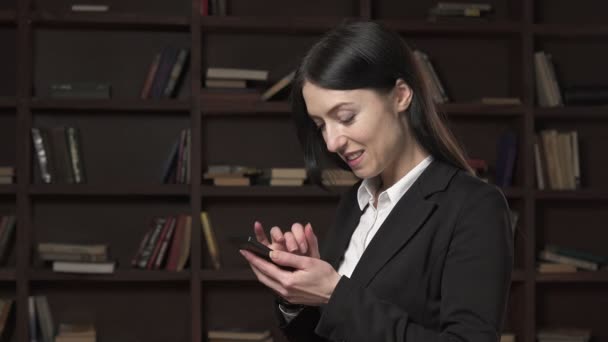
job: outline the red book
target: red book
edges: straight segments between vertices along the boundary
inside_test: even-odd
[[[148,261],[146,268],[148,269],[152,269],[153,268],[160,250],[162,243],[166,236],[170,226],[171,226],[171,221],[174,220],[174,217],[168,217],[157,241],[156,242],[153,253]]]
[[[172,271],[177,271],[177,268],[181,251],[181,246],[184,242],[184,236],[186,219],[185,215],[178,215],[177,221],[173,238],[169,252],[169,256],[166,264],[165,269]]]
[[[141,93],[141,99],[148,99],[149,97],[153,81],[159,66],[161,55],[160,53],[157,53],[154,57],[151,64],[150,65]]]

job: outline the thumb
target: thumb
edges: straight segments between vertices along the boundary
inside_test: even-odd
[[[279,265],[283,266],[287,266],[296,269],[300,270],[301,269],[305,269],[308,264],[309,257],[299,255],[283,251],[275,250],[270,252],[270,256],[273,262]]]

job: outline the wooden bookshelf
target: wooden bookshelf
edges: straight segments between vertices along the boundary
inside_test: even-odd
[[[354,0],[296,2],[231,0],[227,16],[199,16],[200,0],[178,2],[131,0],[108,0],[111,10],[106,13],[71,13],[68,0],[54,2],[14,0],[0,6],[0,42],[8,53],[0,57],[0,165],[15,165],[19,184],[0,185],[0,215],[18,215],[17,243],[0,275],[4,295],[17,298],[16,325],[10,341],[28,342],[27,296],[47,294],[56,320],[72,319],[75,312],[99,318],[98,332],[106,340],[121,338],[125,327],[114,322],[146,321],[145,327],[135,322],[128,339],[204,342],[207,330],[246,322],[247,328],[275,327],[271,292],[259,284],[227,237],[249,233],[253,220],[284,227],[297,220],[311,220],[321,239],[330,225],[339,196],[347,188],[339,187],[326,191],[312,187],[214,187],[199,180],[207,165],[225,163],[263,167],[302,167],[302,155],[290,121],[289,104],[284,100],[242,102],[200,93],[207,66],[243,67],[270,70],[300,57],[320,35],[340,23],[361,19],[376,20],[399,32],[411,46],[428,53],[450,95],[451,102],[439,106],[457,137],[462,141],[470,157],[486,159],[492,168],[496,163],[496,143],[503,131],[515,131],[519,142],[513,186],[502,190],[512,208],[520,213],[515,239],[515,265],[505,329],[515,333],[519,342],[534,342],[537,330],[551,324],[580,324],[592,330],[595,342],[608,342],[608,327],[597,320],[581,321],[580,317],[603,317],[603,304],[608,302],[607,272],[581,272],[570,274],[537,274],[536,253],[545,243],[570,243],[596,251],[607,244],[608,168],[604,152],[608,106],[569,106],[542,109],[536,105],[533,53],[542,50],[552,53],[563,87],[604,81],[600,76],[608,53],[605,41],[608,31],[604,18],[608,4],[601,2],[574,7],[566,0],[545,1],[535,0],[490,0],[496,10],[488,21],[428,21],[425,14],[434,1]],[[81,127],[89,184],[37,184],[30,132],[33,126],[75,125]],[[581,139],[583,188],[573,191],[541,191],[536,189],[533,148],[535,132],[543,128],[578,129]],[[191,259],[185,272],[172,272],[131,269],[128,263],[152,216],[192,214]],[[31,252],[38,242],[52,239],[77,241],[88,238],[107,243],[120,261],[115,273],[108,275],[80,275],[55,273],[37,262]],[[168,45],[191,48],[188,74],[176,99],[142,100],[138,96],[153,55]],[[159,184],[160,170],[180,129],[192,129],[192,184]],[[46,94],[50,82],[100,80],[112,84],[112,100],[56,100]],[[199,212],[208,210],[219,239],[224,268],[213,271],[202,234]],[[518,97],[523,104],[504,106],[480,104],[481,97]],[[272,328],[277,342],[286,341]],[[254,320],[241,312],[256,312]]]

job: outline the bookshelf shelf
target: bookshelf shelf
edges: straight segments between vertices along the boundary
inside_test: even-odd
[[[7,195],[15,195],[17,191],[17,185],[15,184],[8,184],[4,185],[0,185],[0,194]]]
[[[535,108],[535,116],[538,118],[565,119],[570,119],[575,120],[584,118],[595,119],[608,119],[608,106],[565,106],[567,107],[545,108]]]
[[[284,17],[280,16],[276,17],[234,16],[205,16],[201,18],[201,26],[203,32],[223,33],[237,33],[241,32],[254,33],[295,34],[301,34],[322,33],[339,24],[345,21],[351,21],[357,19],[350,17],[339,18],[323,17]]]
[[[14,11],[4,10],[0,10],[0,25],[7,25],[16,24],[16,12]]]
[[[578,201],[608,201],[608,191],[588,190],[566,190],[562,191],[535,191],[535,199],[543,201],[557,200]]]
[[[513,200],[522,199],[524,196],[524,189],[516,187],[512,187],[514,188],[503,188],[502,190],[504,194],[507,199],[515,199]]]
[[[539,274],[536,275],[536,282],[539,283],[608,283],[608,271],[580,271],[582,272],[570,273]]]
[[[423,21],[384,20],[379,21],[402,34],[429,34],[452,35],[481,35],[485,36],[508,35],[516,35],[522,32],[522,25],[518,23],[512,22],[494,23],[490,22],[468,23],[447,23]]]
[[[0,109],[16,109],[16,99],[11,97],[0,97]]]
[[[525,111],[525,107],[521,105],[490,105],[478,103],[449,103],[445,104],[439,105],[439,109],[451,116],[467,116],[471,115],[478,116],[486,116],[490,117],[497,116],[501,117],[506,116],[523,116]]]
[[[289,117],[290,108],[288,103],[283,101],[279,102],[264,102],[260,101],[256,102],[218,101],[209,101],[201,100],[201,109],[203,113],[203,116],[211,116],[230,115],[265,114],[275,115]]]
[[[565,38],[569,39],[576,38],[587,38],[591,37],[598,38],[605,38],[608,34],[608,26],[604,25],[599,26],[595,25],[570,25],[548,24],[538,24],[533,26],[533,33],[540,37]]]
[[[15,269],[9,268],[2,268],[4,269],[0,269],[0,281],[5,281],[3,282],[10,281],[15,281],[16,279],[16,273]]]
[[[33,281],[40,281],[44,282],[51,281],[68,281],[95,282],[99,281],[108,282],[185,282],[190,280],[192,273],[188,271],[176,272],[148,270],[119,270],[112,274],[80,274],[60,273],[47,270],[35,270],[30,273],[29,278]]]
[[[250,269],[242,269],[220,270],[212,270],[203,269],[201,272],[201,281],[222,282],[229,282],[252,281],[256,281],[255,275],[253,273]]]
[[[32,14],[32,21],[37,27],[52,28],[85,28],[108,29],[116,30],[121,29],[146,29],[167,30],[188,31],[190,22],[187,16],[158,16],[135,14],[121,13],[68,13],[58,14],[46,12],[37,12]]]
[[[148,113],[151,112],[188,112],[190,108],[189,102],[185,100],[141,100],[137,99],[129,100],[71,100],[41,99],[33,99],[31,102],[31,108],[39,110],[81,111],[119,111],[142,112]]]
[[[287,187],[289,186],[236,186],[218,186],[204,185],[201,189],[201,195],[205,198],[290,198],[320,198],[337,199],[342,192],[348,189],[348,187],[332,187],[329,193],[315,186]]]
[[[257,114],[273,114],[289,116],[290,108],[288,102],[284,101],[268,102],[229,101],[211,100],[201,100],[201,106],[203,115],[209,116],[218,115],[234,115]],[[438,106],[441,111],[451,116],[460,116],[513,117],[522,116],[527,108],[523,106],[517,106],[507,105],[503,106],[497,105],[489,105],[478,103],[449,103]]]
[[[181,184],[159,185],[128,185],[118,184],[100,185],[78,184],[36,184],[29,187],[29,194],[37,196],[103,196],[132,197],[184,197],[189,195],[189,186]]]

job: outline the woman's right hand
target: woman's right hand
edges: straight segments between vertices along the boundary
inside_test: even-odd
[[[274,250],[278,250],[285,251],[296,254],[315,258],[319,259],[320,257],[317,237],[314,232],[310,223],[303,227],[300,223],[294,223],[291,228],[291,231],[282,232],[282,231],[277,225],[270,230],[270,240],[268,239],[261,223],[257,221],[254,224],[254,232],[257,240],[261,243]]]

